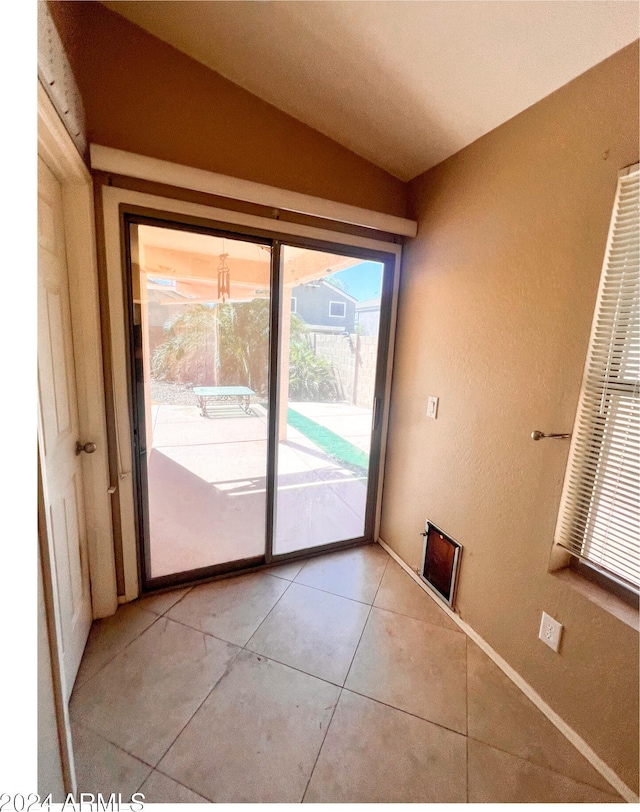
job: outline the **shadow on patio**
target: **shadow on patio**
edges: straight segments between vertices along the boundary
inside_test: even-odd
[[[267,413],[262,406],[253,406],[254,417],[223,417],[213,420],[203,418],[195,406],[153,406],[153,442],[148,465],[152,577],[183,571],[264,554],[265,537],[267,438]],[[279,442],[274,554],[284,553],[358,536],[363,533],[366,502],[366,478],[363,471],[318,446],[302,432],[288,424],[286,441]],[[331,434],[366,458],[372,412],[342,403],[302,403],[291,405],[311,424]]]

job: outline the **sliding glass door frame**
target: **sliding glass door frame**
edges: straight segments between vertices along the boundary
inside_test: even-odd
[[[269,247],[273,252],[273,240],[265,236],[237,232],[226,229],[181,222],[172,218],[127,213],[123,217],[123,232],[125,256],[125,311],[127,323],[131,439],[134,463],[134,489],[137,521],[138,573],[142,590],[146,592],[193,581],[197,581],[265,565],[266,558],[265,554],[153,577],[151,565],[149,494],[146,462],[148,458],[146,415],[144,395],[144,378],[141,318],[133,298],[134,268],[138,266],[137,257],[137,247],[132,237],[132,231],[135,226],[149,226],[175,231],[182,231],[225,238]],[[270,276],[273,281],[273,259],[270,263]]]
[[[185,583],[196,583],[240,572],[261,569],[282,562],[309,558],[327,552],[373,542],[379,488],[383,415],[389,370],[388,365],[391,336],[393,295],[397,258],[395,254],[373,248],[358,247],[345,243],[295,236],[200,219],[177,214],[127,206],[120,213],[123,259],[123,282],[130,426],[133,457],[133,486],[136,515],[138,575],[141,592],[150,592]],[[146,434],[140,320],[133,297],[133,272],[137,250],[131,239],[131,229],[137,225],[146,225],[250,242],[271,247],[268,426],[266,490],[265,547],[263,555],[198,568],[156,577],[151,576]],[[363,536],[287,553],[274,554],[274,539],[276,520],[278,438],[279,434],[281,354],[284,340],[279,327],[283,292],[282,257],[284,246],[305,248],[383,264],[381,305],[371,430],[371,443],[367,483],[367,496]]]
[[[288,236],[275,241],[277,248],[272,255],[272,320],[272,335],[270,378],[269,438],[269,474],[267,480],[267,510],[271,509],[267,528],[266,565],[311,557],[335,550],[373,542],[374,529],[380,471],[382,424],[388,368],[387,362],[391,335],[391,324],[394,277],[396,259],[394,255],[372,249],[365,249],[338,243],[312,239],[292,238]],[[282,266],[282,248],[286,246],[305,248],[365,260],[380,262],[384,266],[382,288],[379,335],[376,359],[376,374],[372,415],[371,444],[367,482],[367,497],[363,535],[359,537],[330,543],[287,553],[274,554],[276,521],[278,470],[277,439],[279,435],[280,405],[281,388],[279,384],[283,346],[286,338],[280,329],[279,321],[283,291]]]

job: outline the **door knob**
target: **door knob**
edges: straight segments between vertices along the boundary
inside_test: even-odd
[[[95,443],[89,442],[83,444],[77,440],[75,450],[76,455],[80,455],[83,451],[88,454],[94,453],[97,447]]]

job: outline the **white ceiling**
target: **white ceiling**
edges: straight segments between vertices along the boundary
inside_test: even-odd
[[[257,2],[214,0],[116,0],[104,4],[244,88],[405,181],[443,160],[638,38],[639,3],[616,0],[314,0]]]

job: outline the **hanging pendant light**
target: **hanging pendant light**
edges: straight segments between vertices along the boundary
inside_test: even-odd
[[[227,253],[222,253],[219,258],[219,265],[217,270],[218,278],[218,299],[222,299],[223,304],[230,295],[229,267],[226,262],[228,255]]]

